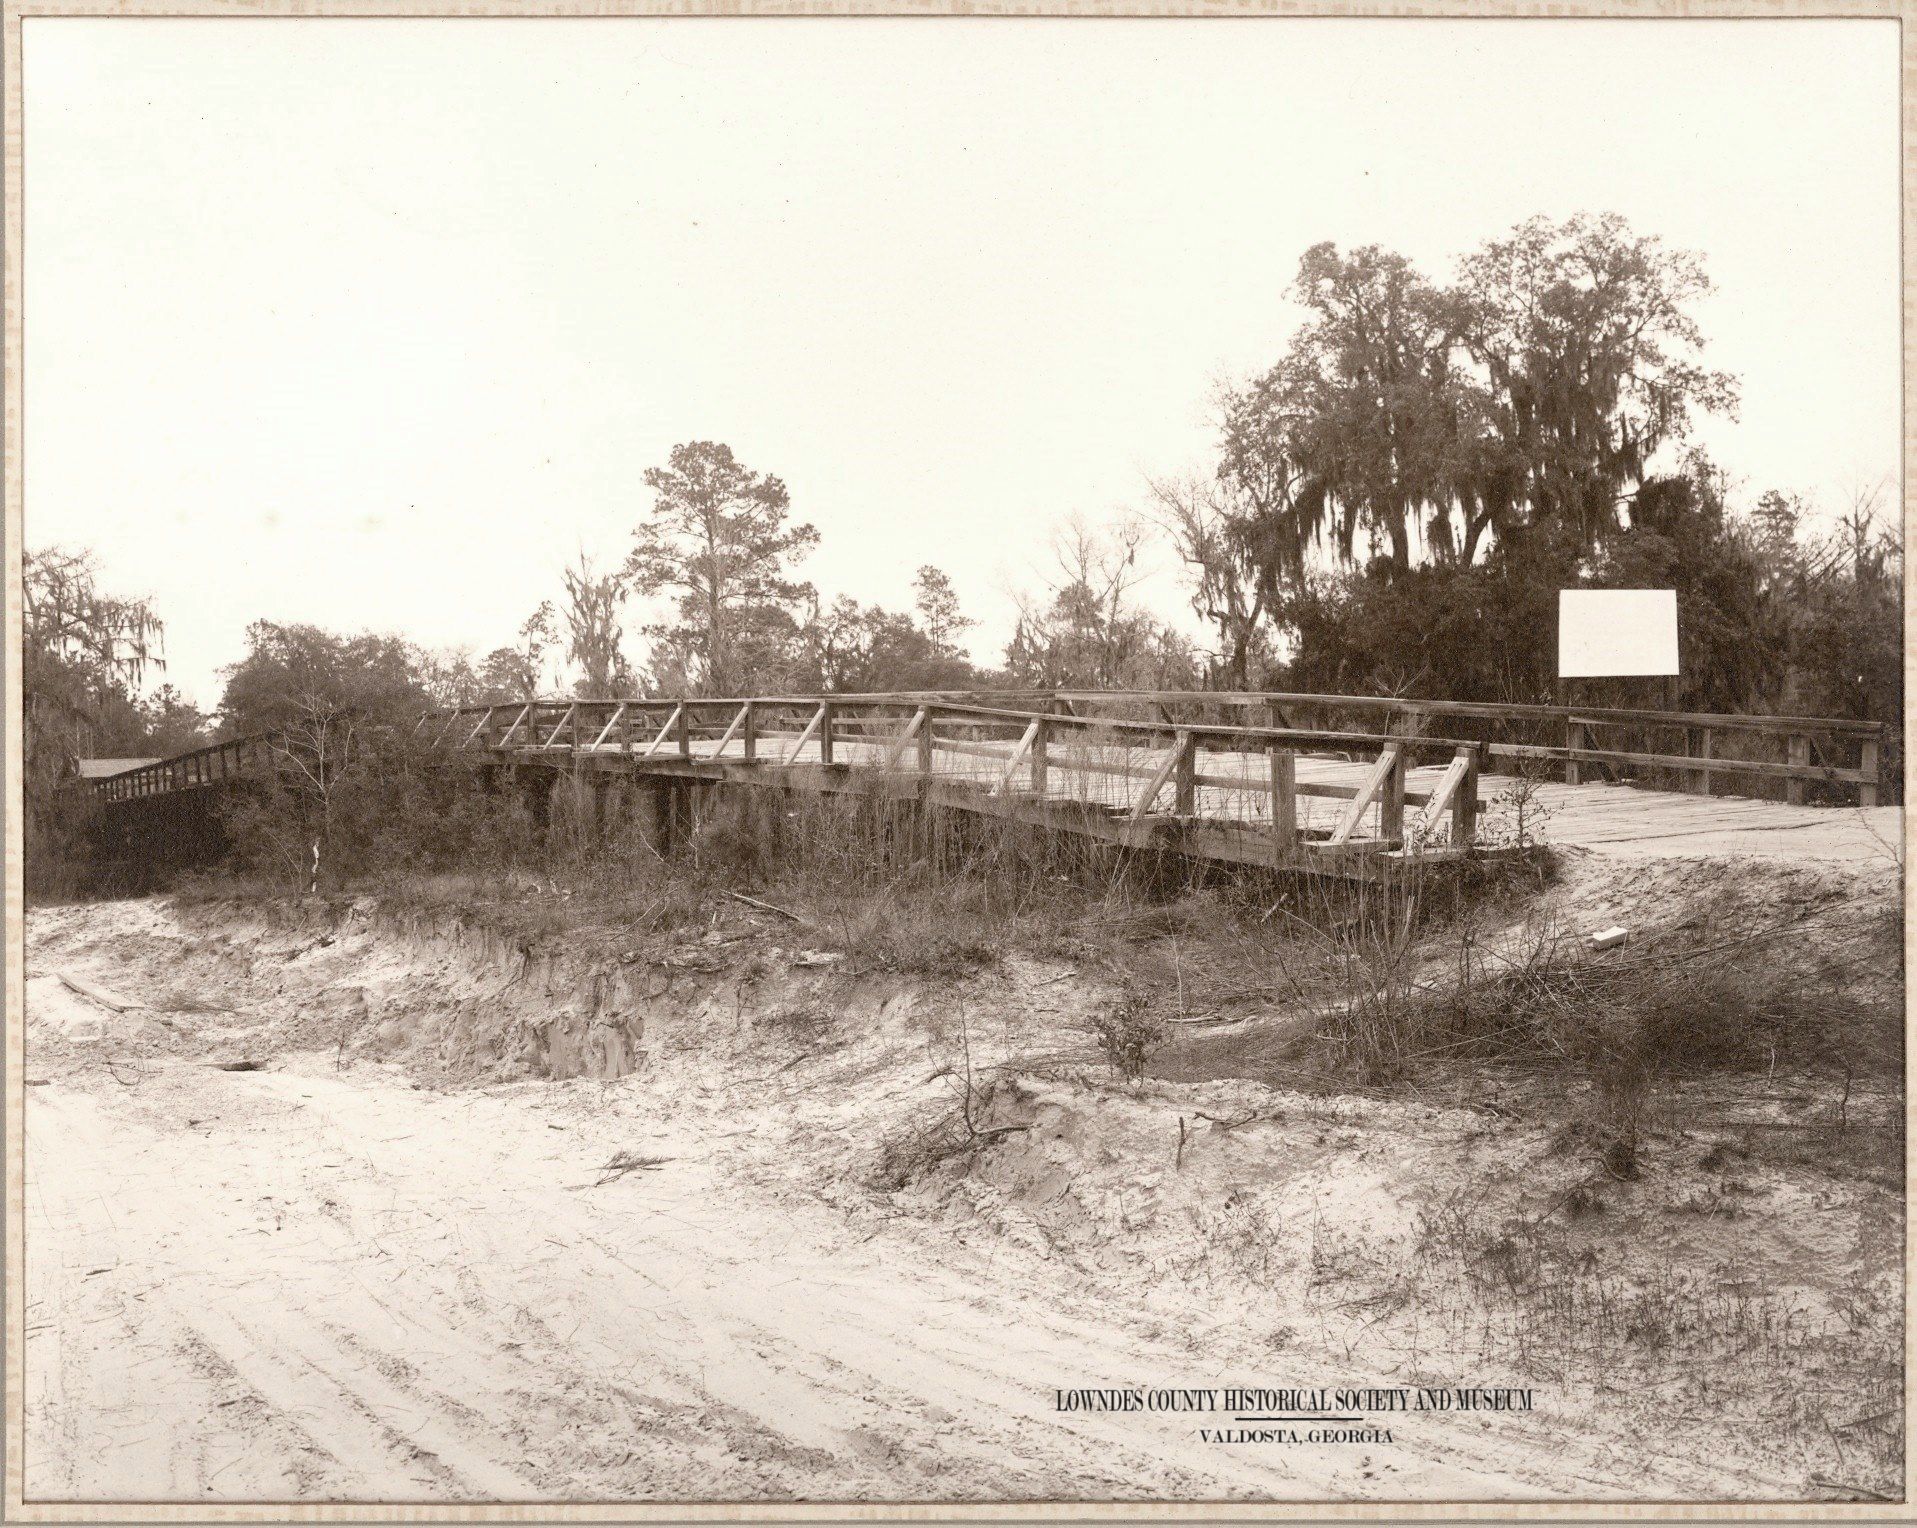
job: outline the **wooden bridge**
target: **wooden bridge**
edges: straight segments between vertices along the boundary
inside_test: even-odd
[[[420,746],[613,783],[734,782],[816,791],[907,795],[959,810],[995,813],[1120,844],[1165,847],[1203,858],[1259,864],[1411,853],[1440,857],[1523,837],[1614,852],[1724,852],[1872,854],[1901,838],[1899,811],[1878,806],[1884,728],[1854,721],[1250,692],[1063,691],[525,701],[454,708],[420,716],[412,732]],[[93,783],[100,799],[116,805],[211,789],[272,767],[285,742],[251,737],[210,746]],[[1782,800],[1727,794],[1725,780]],[[1806,804],[1808,793],[1864,811]]]

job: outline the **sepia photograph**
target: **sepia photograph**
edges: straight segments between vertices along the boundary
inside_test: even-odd
[[[1904,18],[1893,4],[1806,15],[1308,15],[770,14],[767,6],[461,8],[6,1],[7,1518],[20,1521],[649,1517],[1689,1514],[1903,1520],[1908,1509],[1904,632]]]

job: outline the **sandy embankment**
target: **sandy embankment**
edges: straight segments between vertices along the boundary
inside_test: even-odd
[[[1089,1059],[1081,985],[1020,964],[943,986],[847,971],[746,929],[590,969],[525,960],[482,930],[383,921],[365,908],[301,924],[132,902],[35,914],[29,946],[27,1497],[48,1499],[423,1500],[1490,1498],[1798,1495],[1804,1463],[1758,1441],[1701,1450],[1656,1395],[1599,1399],[1584,1380],[1539,1381],[1533,1414],[1405,1418],[1388,1445],[1217,1445],[1192,1415],[1057,1413],[1056,1387],[1512,1383],[1509,1372],[1437,1352],[1348,1286],[1353,1252],[1409,1234],[1434,1164],[1535,1156],[1538,1132],[1465,1111],[1289,1096],[1249,1083],[1111,1085]],[[974,1068],[1044,1053],[1048,1072],[1000,1083],[985,1122],[1024,1126],[893,1188],[878,1181],[885,1142],[951,1113],[961,1017]],[[1801,1210],[1835,1247],[1882,1208],[1845,1189]],[[661,1160],[602,1182],[618,1152]]]

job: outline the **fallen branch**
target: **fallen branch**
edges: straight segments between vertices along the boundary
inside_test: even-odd
[[[136,1003],[106,989],[85,981],[63,971],[57,973],[60,981],[72,991],[103,1007],[117,1013],[143,1008],[144,1004]]]
[[[1863,1415],[1835,1425],[1835,1430],[1844,1431],[1868,1423],[1872,1423],[1897,1416],[1897,1408],[1886,1408],[1886,1409]]]
[[[796,924],[804,924],[806,920],[794,912],[739,892],[728,890],[723,894],[730,898],[760,910],[786,919]]]
[[[601,1186],[616,1180],[635,1170],[654,1170],[675,1158],[660,1156],[644,1156],[630,1152],[620,1152],[615,1154],[601,1170],[601,1175],[592,1186]]]
[[[1892,1502],[1900,1499],[1856,1484],[1839,1481],[1820,1475],[1814,1475],[1809,1478],[1812,1485],[1824,1489],[1850,1493],[1859,1496],[1881,1502]]]
[[[1223,1119],[1201,1111],[1195,1111],[1196,1117],[1207,1120],[1217,1129],[1227,1131],[1238,1128],[1246,1124],[1262,1120],[1275,1121],[1282,1119],[1282,1113],[1278,1111],[1254,1111],[1234,1119]]]

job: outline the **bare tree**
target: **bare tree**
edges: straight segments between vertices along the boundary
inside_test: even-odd
[[[309,693],[291,698],[289,716],[280,729],[263,737],[271,774],[259,793],[235,814],[230,824],[238,836],[269,847],[290,875],[304,877],[308,893],[317,891],[320,874],[333,836],[339,798],[361,753],[365,719],[356,710],[339,708],[327,697]]]
[[[1256,516],[1222,482],[1195,477],[1148,479],[1149,490],[1159,513],[1157,519],[1188,569],[1194,611],[1213,626],[1217,634],[1216,667],[1227,689],[1250,688],[1250,657],[1261,639],[1268,587],[1248,534]]]
[[[1170,677],[1184,677],[1190,654],[1147,613],[1137,608],[1132,595],[1149,571],[1139,566],[1139,552],[1148,539],[1149,525],[1130,515],[1101,530],[1075,515],[1066,521],[1051,543],[1055,570],[1042,594],[1018,593],[1019,618],[1007,655],[1007,668],[1015,681],[1046,687],[1065,685],[1112,688],[1143,679],[1156,686]]]

